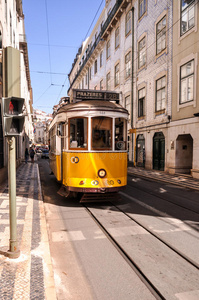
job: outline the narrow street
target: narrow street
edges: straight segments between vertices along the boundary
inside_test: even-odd
[[[199,257],[196,250],[199,238],[198,228],[199,224],[198,219],[199,208],[198,201],[199,192],[170,184],[144,179],[133,175],[128,177],[128,185],[125,191],[120,193],[121,199],[102,203],[87,203],[81,204],[77,198],[65,198],[57,194],[61,186],[56,181],[54,175],[50,175],[50,170],[48,160],[39,159],[39,165],[48,231],[56,287],[57,299],[150,299],[198,299],[199,271]]]

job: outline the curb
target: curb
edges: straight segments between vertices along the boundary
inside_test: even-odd
[[[43,251],[42,255],[44,266],[44,277],[45,293],[45,297],[47,300],[51,300],[57,299],[56,294],[54,278],[54,275],[52,263],[50,252],[47,225],[45,215],[45,211],[42,193],[38,164],[37,163],[38,187],[38,193],[40,212],[40,224],[42,229],[41,232],[41,247]]]

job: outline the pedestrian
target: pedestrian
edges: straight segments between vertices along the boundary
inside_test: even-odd
[[[30,149],[30,154],[31,162],[34,163],[34,158],[35,152],[33,148]]]
[[[25,163],[27,164],[28,159],[29,155],[29,152],[27,147],[25,150]]]

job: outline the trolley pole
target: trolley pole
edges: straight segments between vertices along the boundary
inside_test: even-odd
[[[16,203],[16,160],[15,141],[15,137],[13,136],[11,137],[7,137],[8,147],[9,147],[8,166],[8,173],[9,193],[9,210],[10,228],[10,232],[9,249],[6,255],[10,258],[18,258],[20,254],[20,250],[18,248],[17,234],[17,230]]]

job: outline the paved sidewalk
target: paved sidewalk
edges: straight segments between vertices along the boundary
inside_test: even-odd
[[[196,190],[199,190],[199,180],[195,179],[194,180],[191,176],[184,174],[177,174],[173,175],[166,173],[162,171],[151,170],[147,170],[142,168],[128,166],[128,174],[134,175],[140,177],[149,178],[164,182],[173,184]]]
[[[56,299],[53,272],[51,261],[47,230],[41,191],[39,172],[37,163],[30,163],[22,163],[17,170],[17,195],[16,199],[17,209],[17,229],[20,254],[19,258],[13,259],[6,257],[6,253],[9,247],[9,240],[10,236],[9,227],[9,196],[7,183],[0,187],[0,300],[17,299],[36,299],[40,300],[45,299],[52,300]]]

